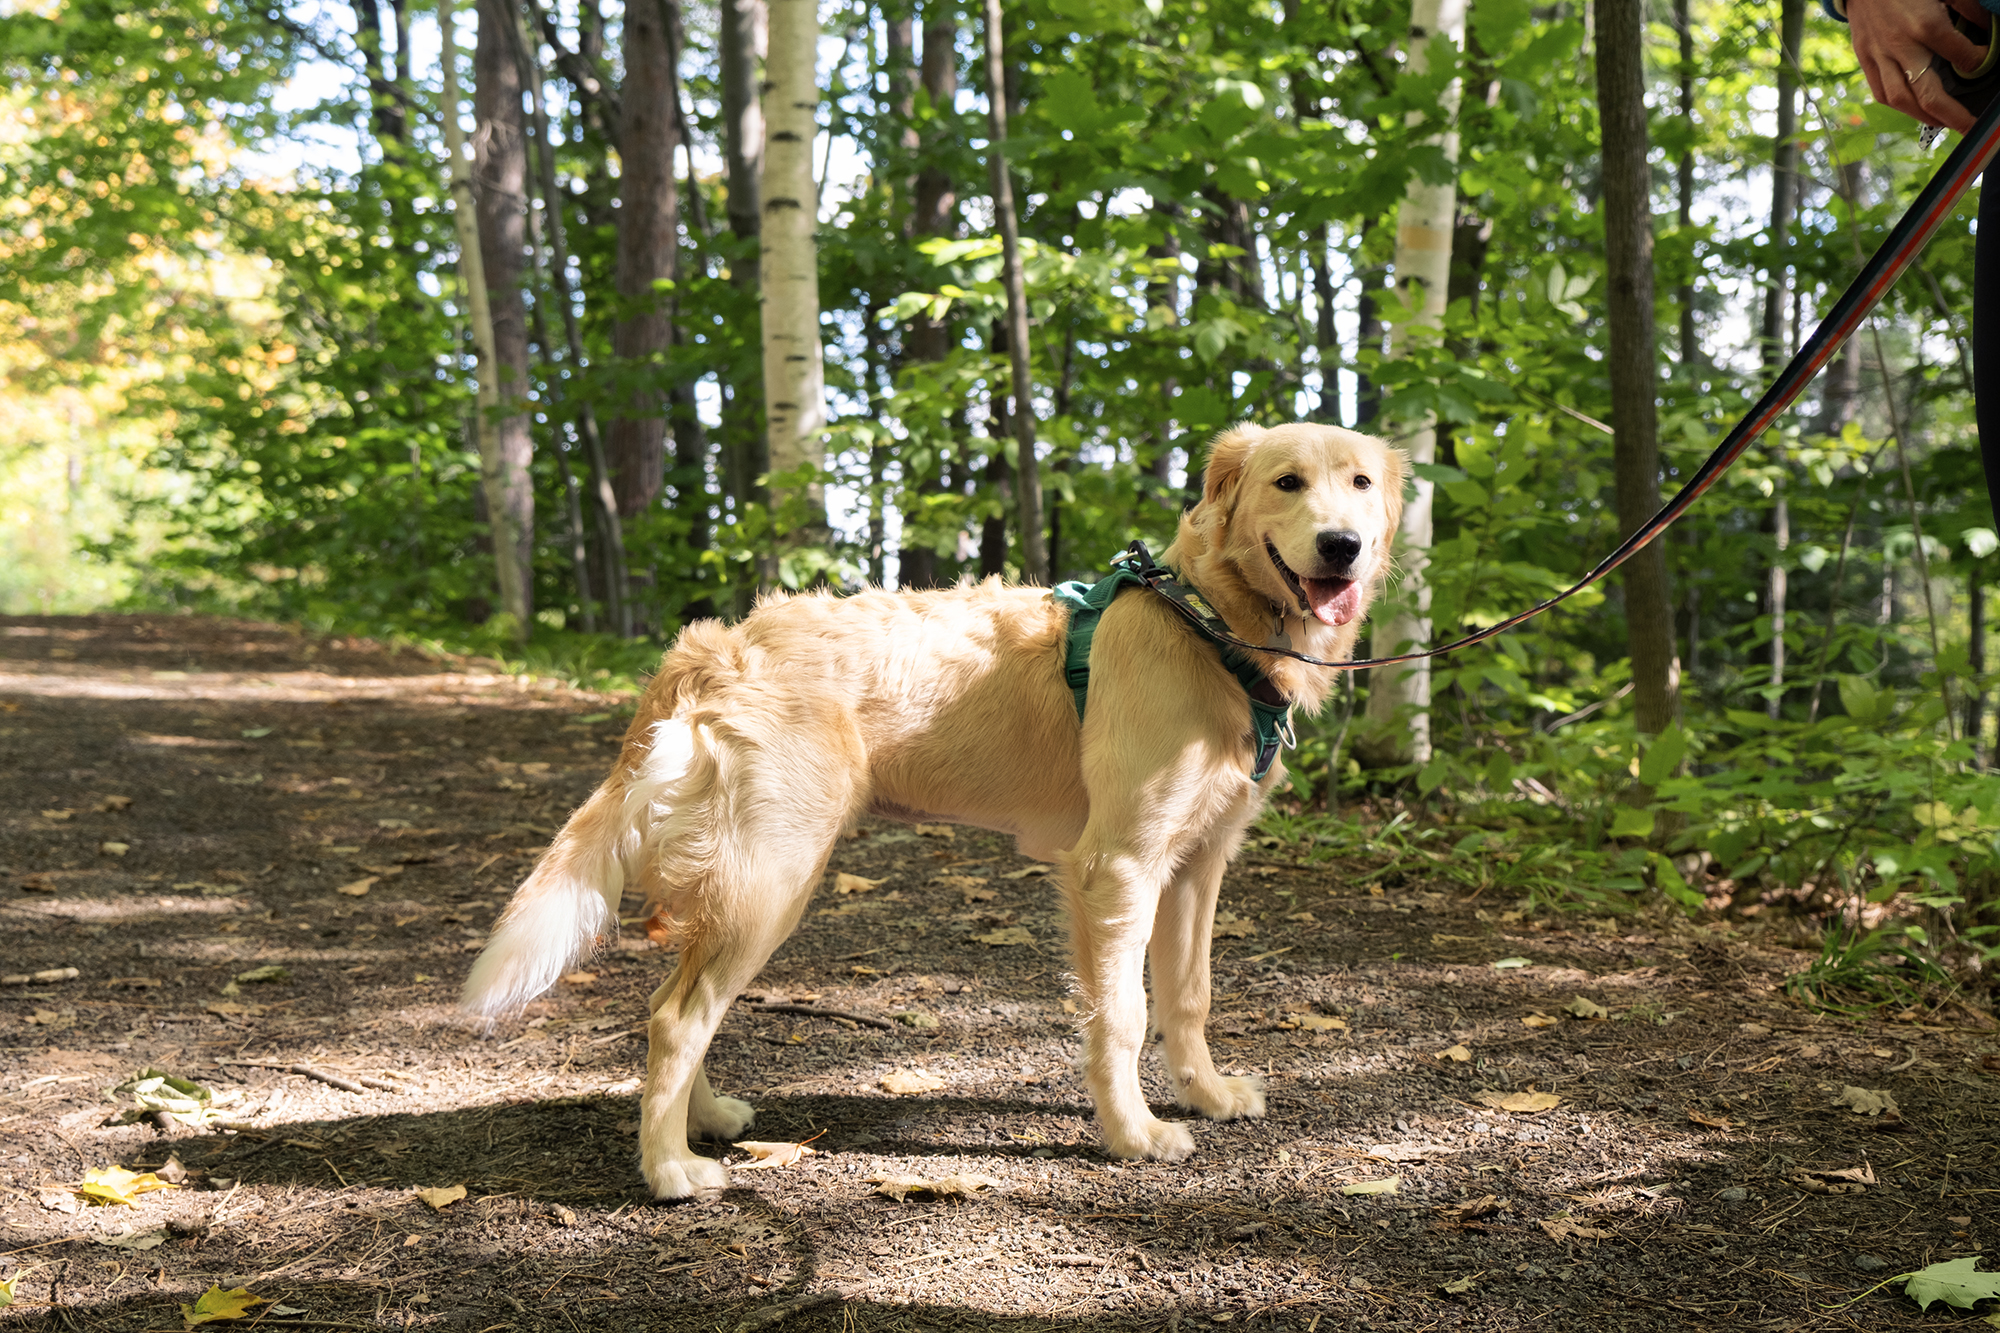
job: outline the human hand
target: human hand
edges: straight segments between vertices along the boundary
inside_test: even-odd
[[[1847,13],[1853,47],[1875,100],[1931,125],[1942,125],[1964,133],[1972,128],[1975,120],[1966,108],[1943,91],[1938,75],[1929,68],[1936,54],[1962,69],[1972,70],[1985,58],[1986,50],[1953,28],[1949,11],[1954,10],[1981,28],[1993,21],[1974,0],[1950,0],[1950,8],[1936,0],[1849,0]]]

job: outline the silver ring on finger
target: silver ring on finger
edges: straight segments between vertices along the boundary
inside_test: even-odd
[[[1906,71],[1906,83],[1913,86],[1925,73],[1929,72],[1930,67],[1926,65],[1913,70]]]

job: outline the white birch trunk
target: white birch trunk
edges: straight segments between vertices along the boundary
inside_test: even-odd
[[[767,133],[761,181],[760,292],[769,467],[774,480],[808,465],[823,466],[827,417],[821,337],[816,246],[817,195],[812,161],[820,93],[816,82],[817,0],[770,0],[764,112]],[[825,525],[823,488],[816,482],[803,490],[774,481],[770,494],[774,516],[802,497],[809,512],[805,523],[791,527],[797,541]]]
[[[1441,328],[1446,305],[1456,198],[1455,180],[1439,186],[1412,178],[1399,210],[1393,268],[1401,294],[1417,313],[1411,321],[1391,327],[1390,355],[1399,355],[1414,339]],[[1432,537],[1433,483],[1418,477],[1404,510],[1397,545],[1402,575],[1394,593],[1372,619],[1372,655],[1383,656],[1399,652],[1402,644],[1427,645],[1431,637],[1430,594],[1425,574]],[[1367,706],[1371,732],[1358,748],[1374,764],[1427,762],[1431,754],[1429,663],[1417,662],[1372,673]],[[1409,35],[1409,71],[1420,74],[1429,69],[1432,40],[1440,36],[1462,52],[1468,0],[1414,0]],[[1455,127],[1461,92],[1460,80],[1454,78],[1443,93],[1442,112],[1449,127],[1435,140],[1454,167],[1459,157],[1459,136]],[[1403,443],[1413,463],[1434,463],[1436,446],[1435,418],[1426,418]]]
[[[525,641],[529,628],[529,582],[516,553],[522,549],[520,535],[513,527],[496,415],[499,403],[498,364],[492,317],[478,227],[470,168],[459,118],[459,97],[453,8],[455,0],[440,0],[439,16],[442,44],[442,108],[456,236],[459,247],[459,274],[477,358],[474,431],[489,522],[501,609],[514,618],[514,638]]]

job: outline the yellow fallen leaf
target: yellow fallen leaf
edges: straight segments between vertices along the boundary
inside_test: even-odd
[[[1607,1230],[1585,1226],[1567,1218],[1543,1219],[1539,1224],[1552,1240],[1561,1241],[1572,1238],[1589,1240],[1608,1239],[1614,1234]]]
[[[1443,1051],[1437,1053],[1435,1058],[1453,1061],[1459,1063],[1469,1063],[1472,1059],[1472,1052],[1464,1044],[1456,1044]]]
[[[742,1141],[732,1145],[750,1154],[753,1160],[739,1168],[744,1170],[781,1168],[795,1165],[805,1157],[815,1155],[815,1150],[803,1143],[791,1142]]]
[[[884,881],[877,879],[871,879],[844,872],[836,873],[834,892],[840,895],[869,892]]]
[[[89,1169],[77,1189],[78,1193],[96,1203],[130,1205],[136,1196],[150,1191],[178,1188],[172,1183],[161,1179],[153,1172],[135,1173],[117,1164]]]
[[[580,970],[564,974],[558,979],[564,984],[577,987],[585,987],[594,984],[598,979],[597,974],[593,972]]]
[[[889,1092],[904,1095],[910,1095],[938,1090],[947,1086],[946,1081],[939,1077],[924,1071],[905,1069],[897,1069],[880,1078],[880,1085]]]
[[[1025,927],[1011,926],[972,937],[973,941],[992,946],[1032,945],[1035,941],[1032,935]]]
[[[1344,1019],[1314,1014],[1302,1014],[1297,1017],[1298,1026],[1309,1031],[1349,1031],[1349,1025]]]
[[[190,1327],[212,1322],[237,1320],[245,1317],[257,1306],[271,1303],[268,1299],[254,1295],[245,1288],[240,1287],[225,1291],[218,1286],[210,1287],[192,1306],[183,1303],[180,1307],[185,1323]]]
[[[95,807],[98,812],[112,812],[125,810],[133,804],[133,797],[122,795],[106,795],[99,798]]]
[[[875,1184],[877,1193],[899,1201],[906,1201],[910,1194],[930,1194],[939,1198],[969,1196],[988,1190],[999,1190],[1001,1182],[991,1177],[976,1173],[957,1173],[935,1179],[903,1174],[869,1177],[867,1182]]]
[[[1585,997],[1579,996],[1573,999],[1569,1005],[1565,1007],[1565,1012],[1579,1019],[1596,1020],[1608,1018],[1610,1010]]]
[[[123,857],[129,852],[131,844],[119,841],[105,841],[100,844],[99,850],[101,854],[116,857]]]
[[[359,897],[367,895],[373,884],[379,881],[380,876],[370,876],[337,887],[336,892],[348,896]]]
[[[1527,1091],[1505,1094],[1494,1091],[1481,1092],[1476,1099],[1483,1105],[1517,1114],[1534,1114],[1558,1106],[1562,1099],[1554,1094],[1538,1092],[1531,1088]]]
[[[452,1204],[464,1199],[468,1193],[463,1185],[456,1185],[449,1187],[437,1187],[414,1190],[415,1196],[440,1213]]]
[[[1364,1196],[1400,1193],[1400,1175],[1393,1175],[1388,1177],[1372,1180],[1357,1182],[1340,1187],[1339,1193],[1344,1196]]]
[[[1256,933],[1255,922],[1229,911],[1218,912],[1211,927],[1211,937],[1216,939],[1233,938],[1244,938]]]
[[[952,826],[944,824],[930,824],[916,823],[912,827],[917,836],[937,838],[947,840],[955,840],[955,831]]]
[[[1523,1025],[1532,1028],[1540,1028],[1556,1026],[1560,1022],[1556,1018],[1538,1013],[1532,1013],[1522,1018]]]
[[[1054,873],[1055,867],[1043,864],[1033,864],[1023,868],[1005,873],[1002,878],[1017,880],[1037,876],[1045,876]]]
[[[41,816],[53,822],[65,822],[72,818],[77,812],[73,809],[51,809],[40,811]]]

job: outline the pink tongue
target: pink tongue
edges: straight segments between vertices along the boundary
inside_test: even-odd
[[[1301,583],[1315,616],[1327,625],[1340,626],[1354,620],[1360,612],[1360,588],[1358,582],[1350,580],[1318,579],[1302,579]]]

